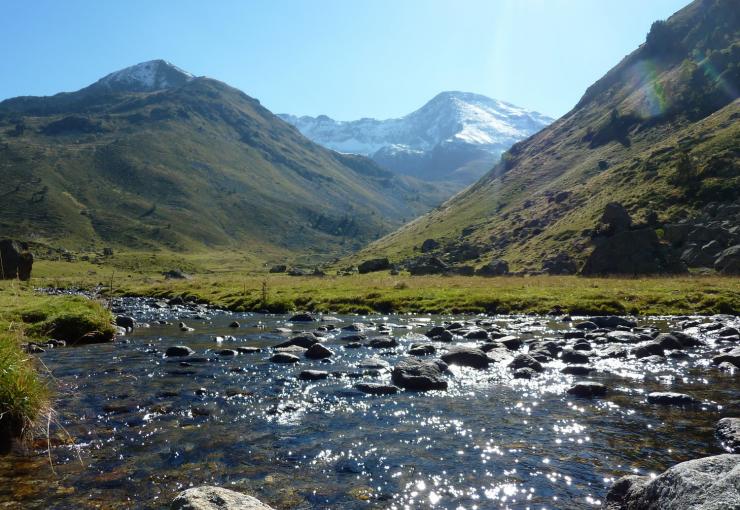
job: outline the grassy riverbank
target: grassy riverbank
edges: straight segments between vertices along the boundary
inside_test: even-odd
[[[100,303],[75,296],[45,296],[34,293],[31,287],[14,281],[0,282],[0,451],[9,447],[11,438],[24,438],[32,435],[49,407],[51,392],[46,378],[40,373],[38,364],[33,357],[25,352],[23,346],[30,341],[44,341],[50,337],[72,341],[91,331],[112,332],[111,315]]]
[[[41,261],[33,285],[90,287],[99,284],[112,288],[112,294],[163,297],[190,296],[215,305],[237,311],[269,310],[275,312],[298,310],[344,313],[396,312],[445,313],[545,313],[557,308],[573,314],[689,314],[740,313],[740,277],[701,276],[626,278],[586,278],[574,276],[501,277],[497,278],[391,275],[387,272],[351,276],[297,277],[242,271],[232,267],[216,266],[193,274],[190,280],[166,280],[158,273],[122,271],[113,267]]]

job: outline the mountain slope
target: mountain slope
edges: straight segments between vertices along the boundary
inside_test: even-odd
[[[430,180],[448,180],[468,184],[483,175],[512,144],[538,131],[553,120],[546,116],[477,94],[461,92],[442,92],[419,109],[401,118],[384,120],[366,118],[349,122],[336,121],[326,116],[313,117],[282,114],[281,118],[296,126],[305,136],[324,146],[341,152],[362,154],[371,157],[382,166],[395,172]]]
[[[573,110],[529,139],[515,144],[495,167],[477,183],[433,211],[366,248],[354,260],[385,254],[398,261],[418,256],[422,242],[431,237],[440,243],[439,255],[470,245],[483,255],[472,263],[503,257],[515,269],[539,270],[545,258],[565,251],[581,262],[589,252],[591,231],[608,201],[622,201],[638,222],[646,219],[653,210],[663,222],[691,215],[709,202],[738,200],[740,185],[740,104],[737,93],[740,88],[740,44],[737,3],[730,0],[703,0],[693,2],[666,21],[655,23],[645,43],[589,88]]]
[[[0,171],[3,177],[0,228],[3,236],[54,243],[71,248],[113,246],[131,249],[193,250],[208,247],[232,247],[267,256],[313,253],[320,257],[353,250],[428,209],[444,191],[409,179],[400,179],[365,157],[339,154],[316,145],[244,93],[216,80],[193,76],[163,61],[153,61],[111,74],[83,90],[46,97],[22,97],[0,102]]]

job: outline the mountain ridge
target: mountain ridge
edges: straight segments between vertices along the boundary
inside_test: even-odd
[[[364,249],[353,260],[386,255],[396,262],[420,257],[421,245],[430,238],[441,246],[432,253],[456,263],[454,253],[471,246],[469,263],[476,265],[501,257],[517,270],[539,271],[544,260],[564,252],[581,263],[593,247],[591,236],[606,203],[620,201],[640,223],[655,213],[662,224],[696,214],[711,201],[737,201],[740,187],[740,130],[738,125],[740,77],[737,64],[740,60],[740,33],[738,14],[729,0],[696,0],[664,22],[655,22],[644,43],[588,88],[576,107],[546,128],[511,147],[496,166],[480,180],[439,207]]]
[[[361,154],[372,158],[382,166],[395,172],[432,180],[452,180],[467,184],[479,177],[496,162],[505,149],[547,125],[552,119],[536,112],[478,94],[458,91],[446,91],[438,94],[420,108],[402,117],[382,120],[367,118],[351,121],[336,121],[325,115],[315,117],[284,114],[278,116],[294,125],[307,137],[336,151]]]
[[[355,249],[441,200],[442,192],[433,186],[396,176],[366,158],[339,154],[315,144],[243,92],[211,78],[195,77],[155,61],[154,71],[146,62],[111,74],[79,91],[44,97],[21,97],[0,102],[0,162],[5,179],[4,192],[8,205],[0,213],[0,230],[7,236],[71,247],[107,245],[127,249],[182,251],[228,247],[262,253],[263,258],[315,254],[318,260]],[[164,68],[169,81],[157,79]],[[149,70],[141,78],[141,65]],[[132,73],[142,80],[128,80]]]

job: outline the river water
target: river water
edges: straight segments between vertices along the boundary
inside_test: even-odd
[[[365,509],[599,508],[612,481],[625,473],[656,474],[678,462],[722,452],[712,432],[718,418],[738,414],[740,395],[737,374],[722,372],[712,365],[711,357],[727,345],[704,325],[718,322],[739,327],[736,317],[702,318],[686,331],[707,344],[686,350],[687,356],[642,359],[591,357],[596,371],[584,378],[560,373],[565,364],[557,359],[543,364],[545,370],[531,379],[515,379],[504,362],[483,370],[451,365],[447,391],[370,396],[353,388],[359,382],[390,382],[389,370],[359,368],[356,364],[373,355],[393,365],[406,356],[410,344],[430,341],[421,335],[433,326],[455,321],[476,322],[526,340],[519,352],[527,352],[529,340],[548,338],[564,344],[575,341],[561,337],[575,323],[545,316],[339,316],[315,323],[290,323],[284,315],[239,314],[183,307],[153,308],[150,300],[125,299],[117,305],[150,327],[137,328],[118,343],[51,349],[38,356],[54,377],[57,416],[50,427],[51,450],[43,438],[26,455],[16,452],[0,459],[0,508],[46,509],[91,508],[167,508],[175,494],[186,487],[211,484],[249,493],[278,508]],[[293,365],[270,363],[271,348],[294,332],[321,329],[334,324],[322,342],[336,353],[331,363],[304,359]],[[349,348],[340,327],[361,322],[369,339],[379,334],[379,325],[386,324],[400,345],[392,349]],[[688,408],[652,405],[645,398],[651,391],[678,391],[696,397],[702,404]],[[566,392],[578,379],[601,382],[610,390],[605,398],[583,400]],[[637,320],[644,333],[676,329],[689,318],[652,317]],[[163,357],[168,346],[185,344],[196,351],[193,361]],[[296,376],[307,368],[332,372],[326,380],[302,381]],[[256,346],[262,351],[230,357],[217,355],[219,349]],[[483,342],[456,337],[452,342],[473,345]],[[182,320],[195,330],[183,333],[177,323]],[[433,342],[440,355],[450,343]],[[234,319],[242,325],[237,329],[228,327]],[[214,337],[232,335],[219,344]]]

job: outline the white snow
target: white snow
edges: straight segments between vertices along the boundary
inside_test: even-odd
[[[184,76],[189,79],[193,79],[193,75],[181,69],[166,61],[160,60],[154,60],[134,65],[112,73],[101,79],[98,83],[107,86],[134,86],[138,89],[147,90],[157,90],[166,88],[171,86],[164,72],[168,69]]]
[[[474,145],[495,154],[500,154],[503,149],[543,128],[553,120],[544,115],[478,94],[462,92],[444,92],[439,94],[421,108],[401,118],[382,120],[367,118],[354,121],[337,121],[325,116],[318,117],[281,115],[283,119],[295,125],[301,133],[316,142],[337,151],[355,153],[371,156],[381,149],[386,153],[425,153],[444,143],[460,143]]]

